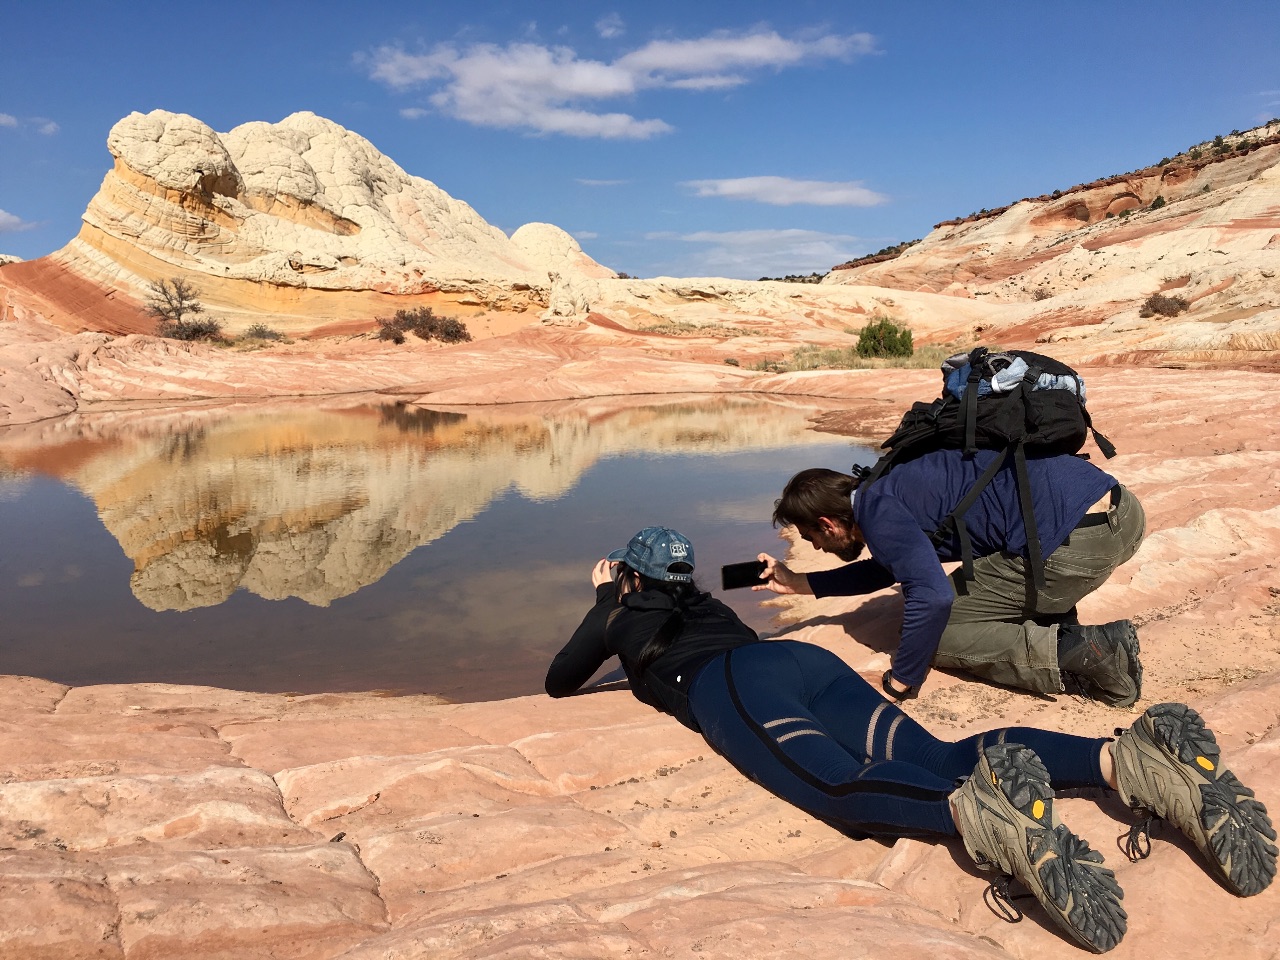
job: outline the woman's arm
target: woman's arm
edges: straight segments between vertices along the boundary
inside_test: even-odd
[[[609,614],[618,607],[613,582],[609,581],[596,584],[597,603],[587,614],[568,642],[552,661],[545,680],[545,691],[552,697],[565,697],[575,692],[592,677],[602,664],[612,655],[605,645],[605,629]]]

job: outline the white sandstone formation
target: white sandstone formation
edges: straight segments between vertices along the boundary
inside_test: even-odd
[[[194,117],[157,110],[147,114],[133,113],[113,126],[107,144],[116,162],[84,214],[82,232],[55,257],[76,273],[144,298],[146,282],[179,274],[193,279],[208,306],[236,321],[274,316],[288,328],[313,329],[319,320],[366,319],[421,301],[521,311],[544,306],[549,275],[611,277],[614,273],[590,259],[566,233],[545,223],[522,227],[518,243],[428,180],[407,173],[364,138],[310,112],[295,113],[278,123],[249,122],[221,135]]]

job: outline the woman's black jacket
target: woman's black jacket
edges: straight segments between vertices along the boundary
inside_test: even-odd
[[[545,683],[546,692],[553,697],[569,696],[587,682],[610,656],[618,655],[637,699],[674,716],[687,727],[698,730],[688,707],[688,691],[698,670],[719,653],[749,643],[760,642],[756,633],[743,623],[729,607],[705,593],[696,595],[683,610],[683,627],[672,643],[640,675],[639,660],[642,650],[675,609],[673,599],[658,590],[626,594],[619,604],[612,581],[597,587],[597,602],[550,665]]]

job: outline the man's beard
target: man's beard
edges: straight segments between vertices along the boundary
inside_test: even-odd
[[[860,540],[856,540],[836,551],[835,552],[838,557],[845,562],[850,563],[856,561],[862,553],[865,547],[865,543]]]

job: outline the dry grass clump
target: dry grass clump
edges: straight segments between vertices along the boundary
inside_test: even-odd
[[[1171,297],[1156,293],[1148,297],[1141,306],[1139,310],[1139,316],[1145,318],[1155,316],[1174,317],[1189,309],[1189,303],[1186,298],[1179,296]]]
[[[958,351],[955,346],[923,346],[916,348],[911,355],[879,358],[860,356],[856,346],[839,348],[805,345],[799,347],[788,356],[778,360],[766,360],[753,365],[752,369],[775,373],[827,369],[866,369],[899,368],[915,369],[938,368],[944,360]]]

